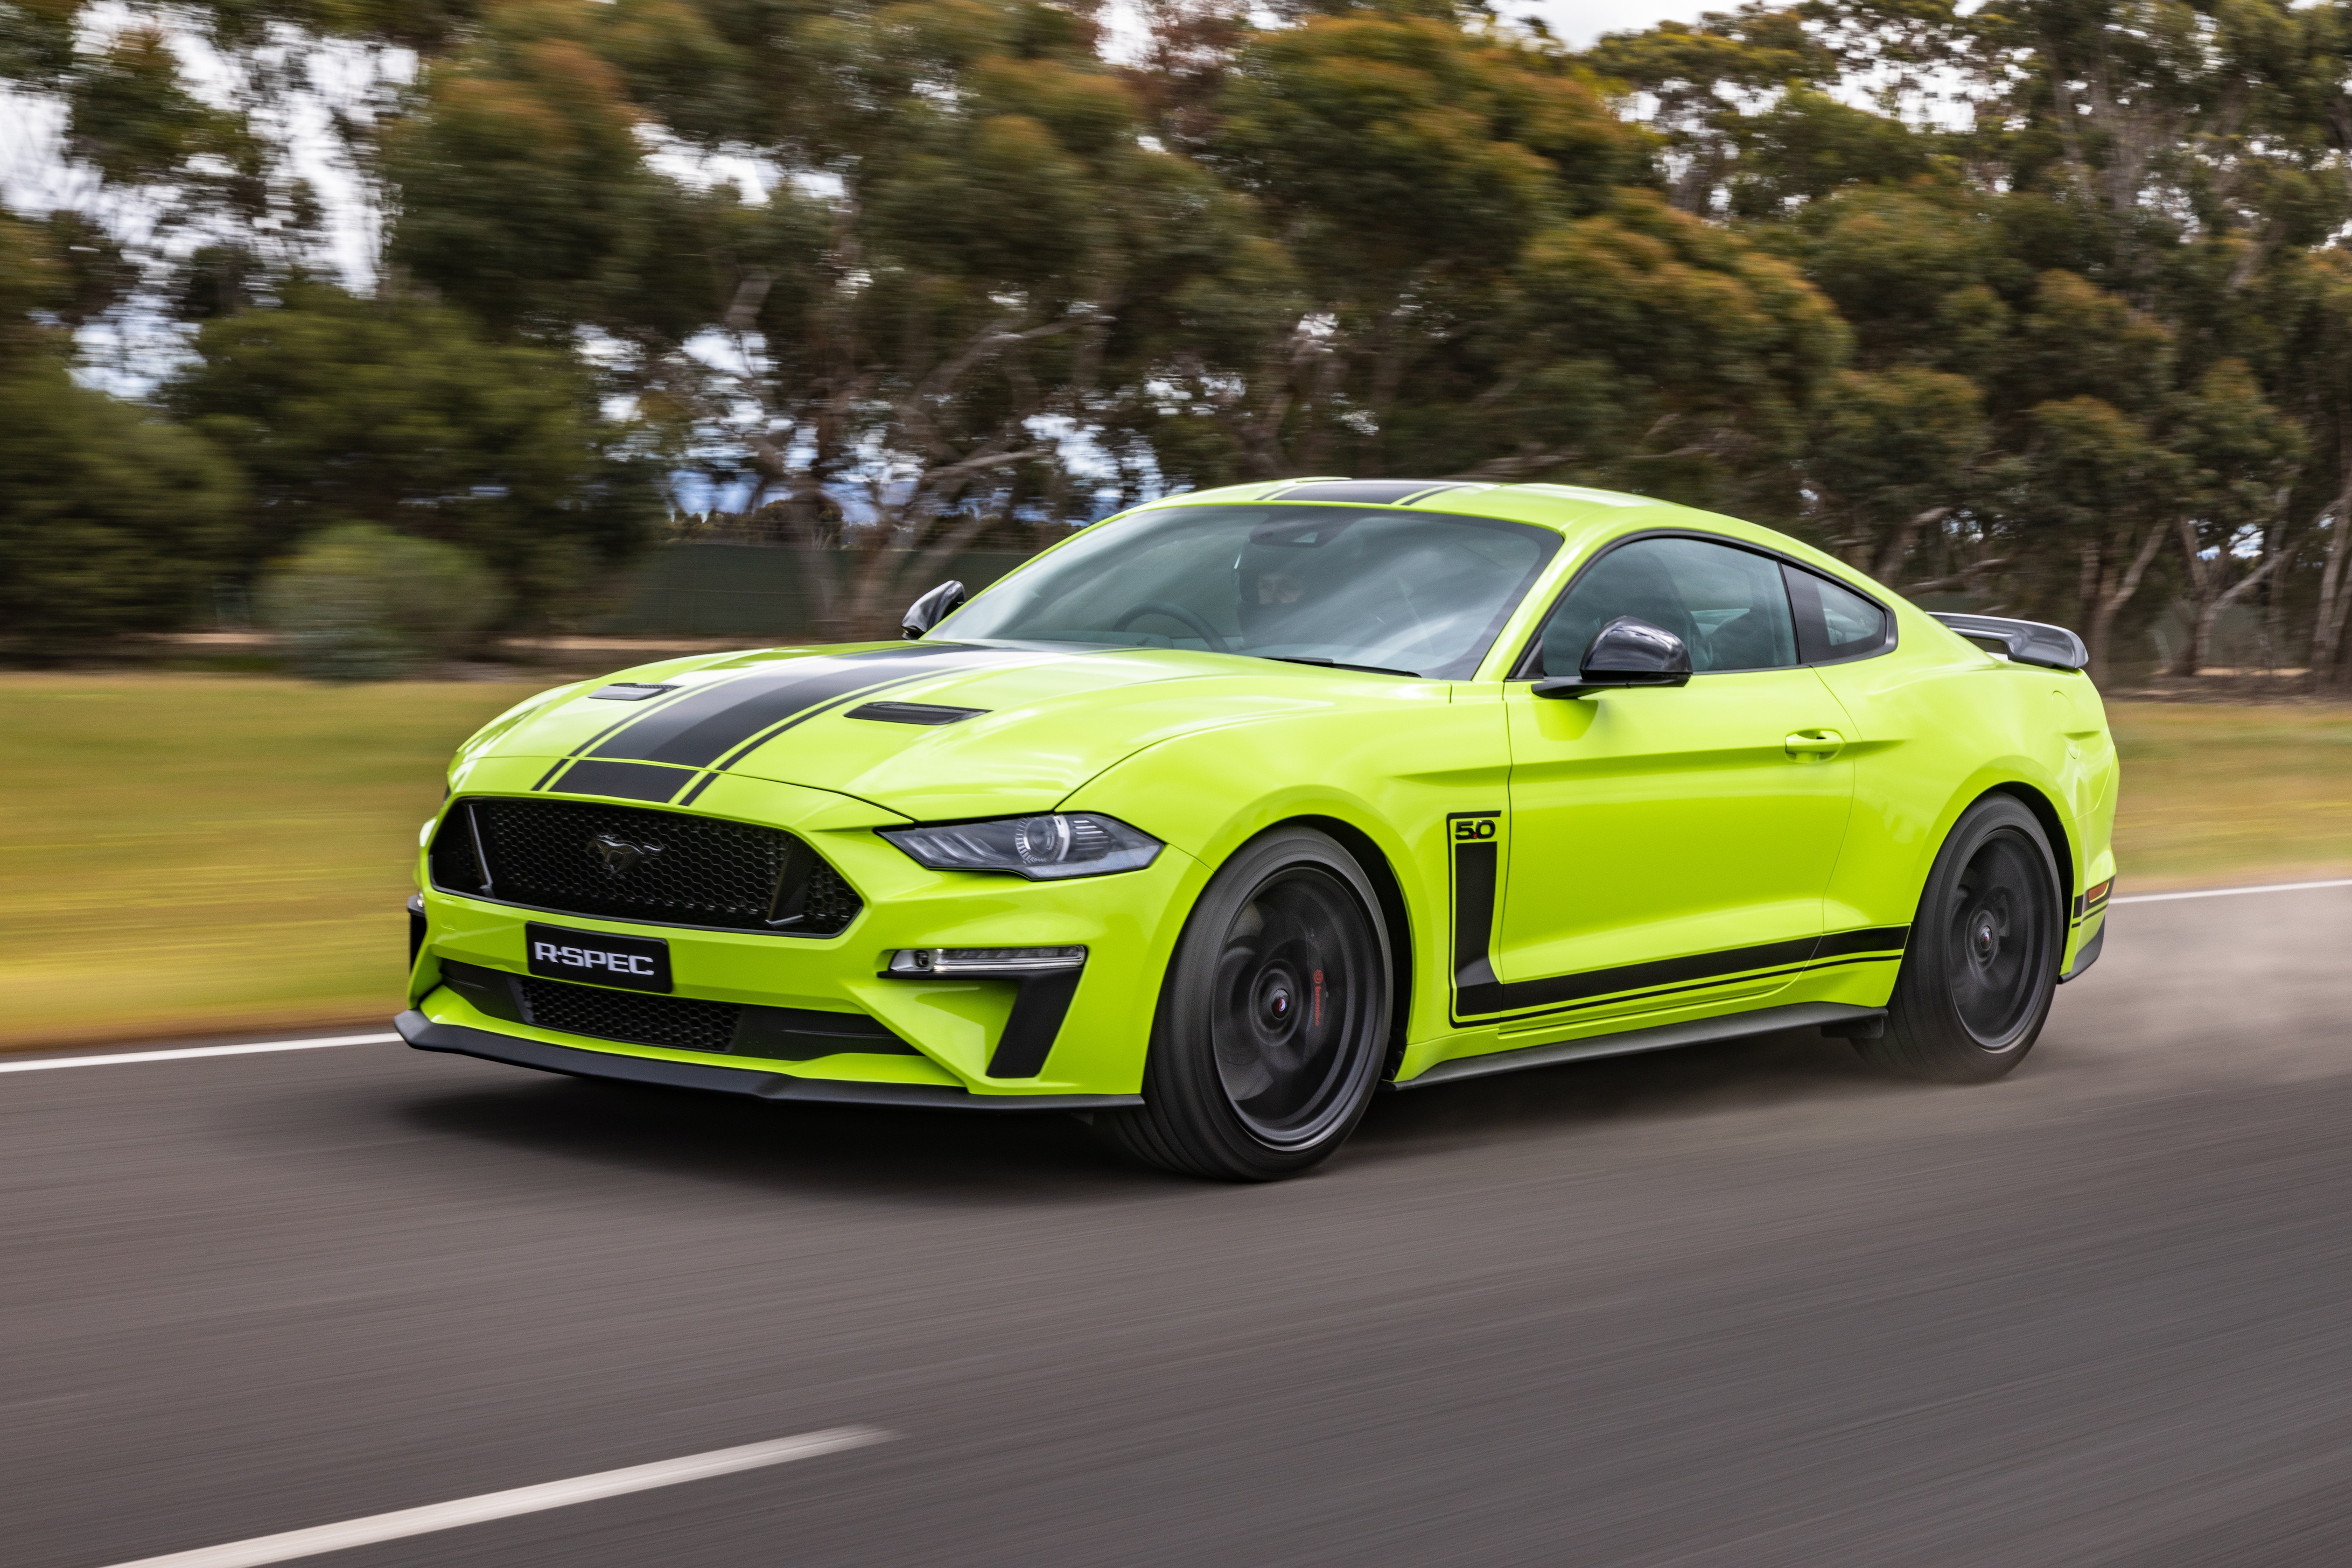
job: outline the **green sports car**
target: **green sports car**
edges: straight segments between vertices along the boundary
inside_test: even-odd
[[[1889,1070],[1952,1081],[1997,1078],[2031,1048],[2059,984],[2096,958],[2112,875],[2118,761],[2076,637],[2035,622],[1926,614],[1829,556],[1762,527],[1639,497],[1562,486],[1314,479],[1176,496],[1090,525],[976,595],[943,584],[908,611],[905,642],[680,658],[541,694],[484,727],[454,758],[446,805],[422,834],[406,1039],[415,1047],[558,1071],[796,1100],[1078,1112],[1145,1161],[1212,1178],[1271,1179],[1314,1166],[1348,1137],[1373,1095],[1525,1067],[1801,1026],[1838,1035]]]

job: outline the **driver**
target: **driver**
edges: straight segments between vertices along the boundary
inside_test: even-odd
[[[1329,571],[1312,569],[1324,564],[1312,552],[1333,541],[1348,525],[1325,519],[1306,526],[1278,520],[1255,528],[1235,560],[1239,622],[1245,646],[1320,642],[1311,627],[1322,601],[1328,596]]]

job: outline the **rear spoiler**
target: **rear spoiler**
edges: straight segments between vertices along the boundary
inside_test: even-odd
[[[2075,672],[2087,668],[2088,651],[2081,638],[2072,631],[2053,625],[1993,616],[1928,612],[1932,617],[1963,637],[1980,645],[1995,645],[1988,651],[1997,651],[2013,662]]]

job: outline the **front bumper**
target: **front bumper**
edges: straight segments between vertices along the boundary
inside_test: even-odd
[[[866,1103],[962,1104],[996,1100],[1076,1109],[1137,1102],[1160,976],[1206,870],[1171,845],[1142,870],[1053,882],[923,868],[872,831],[905,819],[847,797],[727,776],[699,803],[709,814],[779,826],[803,838],[856,889],[865,907],[839,934],[815,937],[606,920],[427,889],[408,996],[415,1028],[449,1031],[411,1043],[557,1070],[684,1083],[777,1098],[843,1098],[854,1089]],[[529,974],[526,926],[533,922],[587,932],[658,940],[667,944],[675,999],[746,1008],[860,1016],[898,1037],[887,1049],[769,1055],[740,1034],[732,1049],[674,1049],[540,1027],[486,998],[480,970],[516,979]],[[1046,986],[1017,979],[887,974],[899,949],[1062,947],[1086,948],[1084,971]],[[1016,1050],[1041,999],[1066,1005],[1049,1038]],[[751,1088],[772,1080],[826,1089]]]
[[[976,1095],[960,1088],[924,1084],[875,1083],[811,1079],[751,1068],[716,1067],[700,1062],[637,1056],[612,1048],[586,1049],[460,1026],[436,1023],[423,1012],[410,1009],[394,1019],[397,1031],[415,1048],[460,1055],[576,1076],[754,1096],[765,1100],[961,1110],[1093,1110],[1141,1105],[1140,1095]]]

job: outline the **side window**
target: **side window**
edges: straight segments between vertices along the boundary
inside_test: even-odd
[[[1730,546],[1686,537],[1637,540],[1609,552],[1581,574],[1546,625],[1539,643],[1542,674],[1577,674],[1584,650],[1601,626],[1622,616],[1634,616],[1678,635],[1689,648],[1695,672],[1730,671],[1793,667],[1799,662],[1795,627],[1779,562]]]
[[[1798,642],[1805,664],[1817,664],[1866,656],[1881,651],[1887,644],[1890,625],[1886,612],[1867,599],[1833,582],[1792,565],[1783,568],[1795,611]]]

